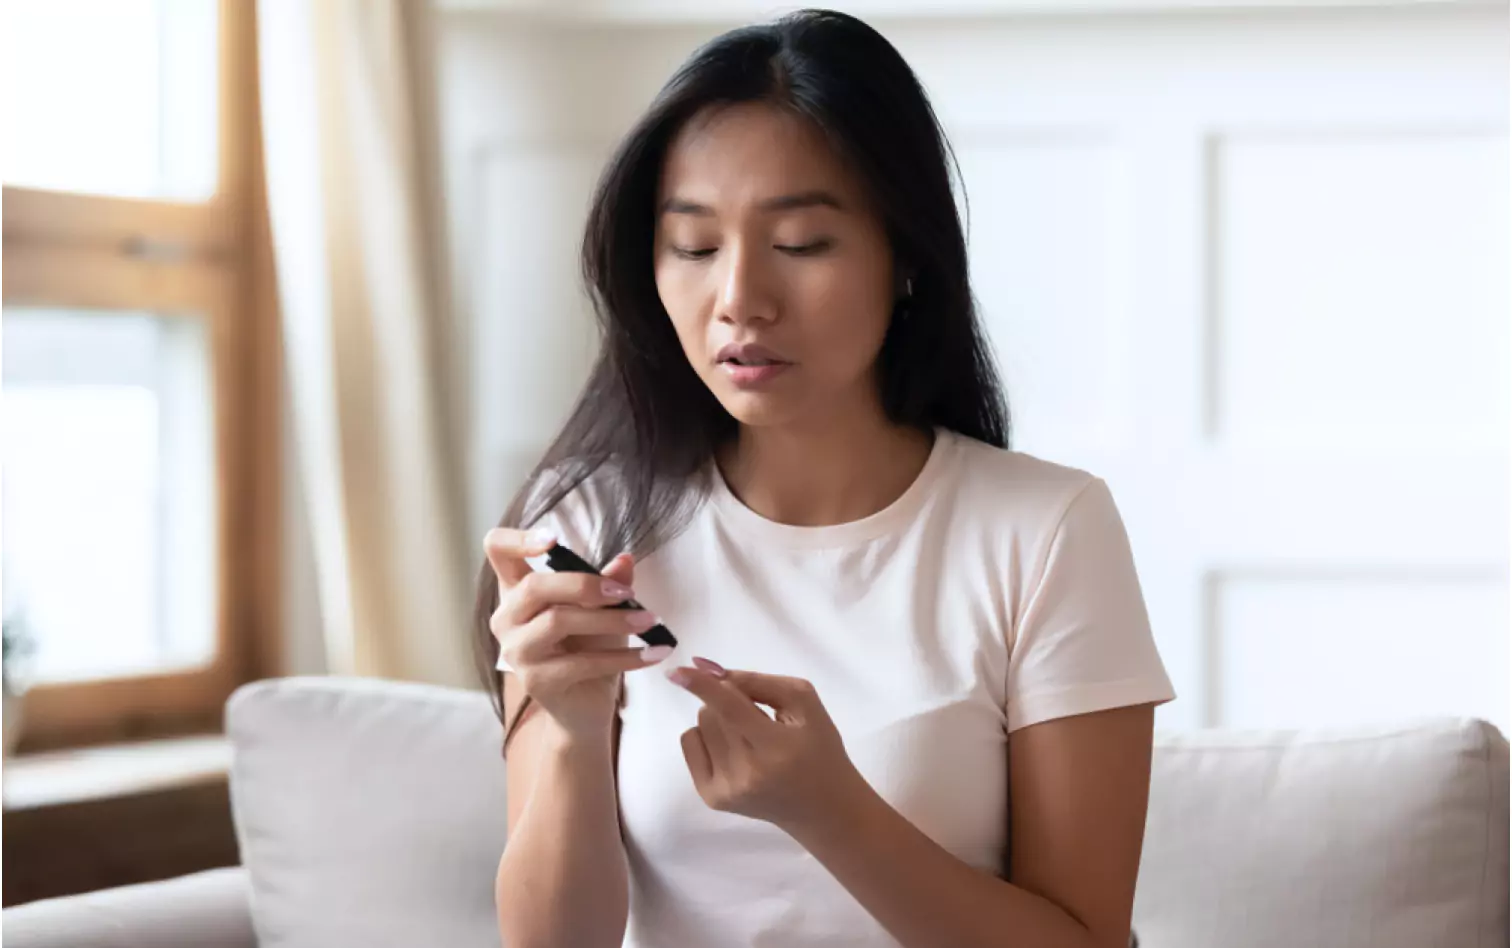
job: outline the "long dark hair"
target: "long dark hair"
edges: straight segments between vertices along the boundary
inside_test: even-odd
[[[656,290],[653,267],[655,204],[666,152],[683,123],[710,106],[762,101],[811,121],[864,184],[884,220],[897,266],[912,279],[906,319],[896,311],[880,351],[881,402],[890,421],[928,431],[938,426],[1005,449],[1009,441],[1009,415],[988,344],[978,324],[969,278],[966,241],[952,191],[952,170],[960,171],[922,86],[895,47],[864,22],[839,12],[808,10],[724,34],[701,48],[677,71],[621,143],[602,174],[589,212],[582,249],[582,270],[600,325],[601,347],[589,378],[566,424],[506,511],[500,525],[529,526],[601,468],[615,496],[591,551],[579,551],[602,565],[621,550],[643,556],[677,533],[708,488],[705,472],[717,449],[736,434],[738,426],[690,366]],[[493,669],[500,649],[488,623],[498,604],[497,581],[485,559],[479,573],[474,650],[502,721],[502,675]],[[505,746],[527,707],[523,703],[506,733]]]

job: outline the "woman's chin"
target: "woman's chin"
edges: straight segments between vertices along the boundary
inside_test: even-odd
[[[719,400],[728,413],[742,425],[754,427],[781,427],[791,424],[801,418],[804,413],[796,399],[771,393],[737,391],[719,393]]]

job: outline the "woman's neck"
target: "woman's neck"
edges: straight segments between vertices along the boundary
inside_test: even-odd
[[[747,507],[769,520],[797,526],[821,526],[852,522],[882,510],[901,496],[919,475],[931,451],[933,435],[879,420],[871,424],[759,427],[742,426],[739,437],[720,457],[720,469],[729,488]]]

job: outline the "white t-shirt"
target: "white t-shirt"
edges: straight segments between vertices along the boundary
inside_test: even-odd
[[[1105,482],[1085,473],[941,431],[918,479],[889,507],[861,520],[833,526],[797,527],[769,521],[743,505],[716,475],[712,494],[678,536],[636,565],[635,594],[678,636],[677,652],[658,667],[626,674],[618,771],[620,812],[629,859],[631,892],[625,948],[787,948],[898,945],[855,899],[793,839],[771,824],[710,809],[699,799],[682,755],[679,736],[696,722],[699,700],[666,680],[663,671],[701,654],[729,668],[806,678],[814,684],[859,771],[892,806],[945,849],[972,866],[1002,875],[1008,828],[1007,734],[1055,718],[1134,704],[1166,702],[1176,697],[1153,640],[1124,527]],[[573,549],[590,552],[604,499],[589,483],[543,520]]]

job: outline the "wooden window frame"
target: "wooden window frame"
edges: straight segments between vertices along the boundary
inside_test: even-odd
[[[255,5],[244,0],[218,0],[218,177],[215,195],[201,203],[142,200],[5,186],[0,197],[3,220],[3,305],[147,311],[167,317],[198,318],[206,323],[214,407],[218,563],[215,655],[210,665],[194,670],[71,683],[40,683],[27,690],[19,753],[220,730],[224,701],[241,683],[277,673],[280,666],[281,366],[276,291],[262,171],[258,94]],[[89,577],[79,576],[80,592],[87,595]]]

